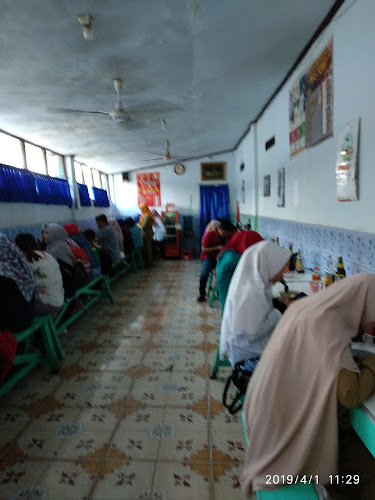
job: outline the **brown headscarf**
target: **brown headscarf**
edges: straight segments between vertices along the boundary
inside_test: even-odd
[[[148,206],[144,203],[140,203],[139,206],[140,211],[141,209],[142,214],[139,219],[139,221],[138,225],[141,226],[142,226],[145,216],[150,216],[152,220],[152,224],[154,224],[154,217],[151,211]]]
[[[338,447],[337,384],[339,371],[344,368],[359,373],[359,369],[352,356],[350,348],[351,339],[356,336],[361,326],[375,321],[375,274],[360,273],[335,284],[313,296],[296,302],[289,307],[277,325],[249,383],[244,406],[246,429],[250,441],[241,482],[244,492],[273,488],[266,484],[266,475],[319,475],[320,484],[328,484],[328,475],[337,473]]]

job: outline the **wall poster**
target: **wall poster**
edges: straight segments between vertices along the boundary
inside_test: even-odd
[[[284,207],[285,205],[285,168],[280,168],[278,171],[278,186],[277,195],[278,193],[277,202],[277,206],[280,207]]]
[[[304,75],[294,84],[289,94],[289,121],[290,143],[290,155],[291,157],[303,150],[312,146],[333,135],[333,88],[332,61],[333,43],[332,39],[308,69]]]
[[[152,173],[136,173],[137,180],[138,200],[138,204],[145,203],[149,206],[153,207],[157,206],[161,206],[160,181],[160,175],[157,171]]]
[[[349,124],[342,130],[338,136],[336,163],[336,175],[337,197],[338,201],[354,201],[358,200],[358,146],[360,119],[358,118]]]

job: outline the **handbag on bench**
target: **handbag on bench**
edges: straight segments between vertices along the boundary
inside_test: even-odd
[[[243,401],[250,378],[258,362],[258,359],[253,359],[249,360],[244,360],[236,363],[231,375],[228,378],[226,382],[223,394],[223,404],[228,410],[230,414],[234,414],[241,410]],[[236,387],[236,393],[233,399],[228,404],[227,400],[228,392],[231,382]]]

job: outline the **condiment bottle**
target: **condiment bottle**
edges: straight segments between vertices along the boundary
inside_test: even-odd
[[[312,279],[315,281],[320,281],[321,277],[320,271],[318,267],[314,267],[314,269],[312,275]]]
[[[304,273],[304,268],[302,260],[301,251],[300,249],[299,249],[296,256],[296,262],[295,266],[298,273]]]
[[[339,257],[338,260],[338,265],[336,271],[336,279],[341,280],[339,279],[344,279],[346,276],[346,272],[343,264],[343,260],[342,257]]]
[[[327,261],[327,265],[325,269],[325,286],[327,287],[334,282],[336,273],[333,267],[332,257],[330,256],[329,256]]]

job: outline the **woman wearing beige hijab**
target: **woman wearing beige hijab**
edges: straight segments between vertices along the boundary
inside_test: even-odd
[[[375,326],[375,274],[361,273],[344,280],[313,296],[296,302],[289,307],[277,325],[249,383],[244,406],[246,429],[250,441],[241,482],[244,492],[280,488],[280,485],[267,484],[266,476],[318,476],[321,484],[329,484],[329,475],[337,475],[338,453],[338,402],[348,407],[358,406],[375,391],[375,356],[363,362],[361,368],[356,364],[351,353],[351,341],[361,329],[365,330]]]

